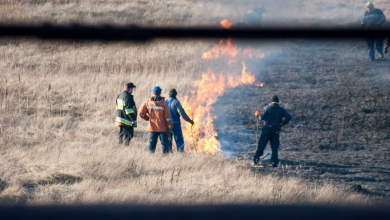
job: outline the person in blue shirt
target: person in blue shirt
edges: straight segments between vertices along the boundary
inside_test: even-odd
[[[286,125],[290,122],[292,118],[290,114],[283,108],[278,104],[279,99],[275,94],[271,99],[271,103],[266,106],[261,113],[257,111],[255,114],[258,120],[264,120],[264,123],[259,141],[257,145],[257,149],[256,153],[254,157],[254,165],[257,165],[260,160],[260,158],[263,154],[265,148],[268,142],[272,143],[271,144],[272,153],[271,162],[273,167],[277,167],[279,162],[278,157],[278,150],[280,143],[279,137],[279,133],[281,129],[281,127]]]
[[[178,153],[179,152],[184,152],[184,141],[181,126],[180,117],[181,117],[192,125],[194,124],[193,120],[190,119],[185,112],[182,107],[180,101],[176,98],[177,94],[177,93],[176,89],[171,89],[169,92],[169,98],[165,100],[167,101],[169,107],[173,125],[172,133],[170,136],[170,149],[172,152],[172,134],[174,138],[176,143]]]
[[[370,30],[376,30],[381,29],[383,24],[386,22],[386,18],[383,12],[383,11],[374,8],[374,5],[370,2],[369,1],[366,5],[367,10],[365,13],[361,22],[361,28],[367,29]],[[379,54],[381,59],[384,57],[384,50],[383,43],[384,39],[382,38],[369,38],[367,39],[366,39],[368,51],[368,57],[370,61],[374,61],[375,59],[375,47]]]

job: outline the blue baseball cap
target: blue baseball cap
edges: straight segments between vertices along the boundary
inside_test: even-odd
[[[154,94],[161,94],[162,89],[158,86],[155,86],[152,91]]]

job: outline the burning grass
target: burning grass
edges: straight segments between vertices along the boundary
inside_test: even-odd
[[[153,156],[146,151],[148,136],[145,123],[140,123],[130,147],[117,145],[114,102],[125,82],[132,81],[137,85],[135,99],[138,107],[150,94],[150,89],[157,84],[163,88],[163,96],[171,88],[176,88],[180,93],[179,97],[189,107],[194,104],[188,113],[194,112],[196,125],[204,127],[193,131],[199,141],[206,132],[213,147],[212,154],[220,149],[213,126],[205,128],[205,124],[212,125],[213,114],[205,114],[202,110],[211,110],[213,103],[229,88],[253,84],[263,86],[261,82],[257,83],[243,59],[265,58],[260,51],[247,48],[243,50],[228,41],[214,46],[209,42],[187,41],[164,42],[156,41],[148,45],[125,43],[112,43],[45,42],[2,39],[0,58],[1,75],[0,88],[1,125],[0,136],[0,199],[1,203],[42,204],[108,203],[169,204],[222,204],[226,203],[279,204],[307,203],[314,204],[369,204],[372,200],[364,195],[349,193],[325,181],[311,181],[284,174],[296,171],[283,167],[275,171],[260,171],[249,166],[250,162],[243,160],[229,160],[217,154],[213,156],[203,153],[162,155],[158,152]],[[141,1],[123,2],[121,10],[117,9],[118,2],[109,3],[101,12],[95,1],[36,1],[40,4],[20,4],[25,17],[18,17],[21,21],[36,22],[49,19],[55,23],[64,23],[75,20],[90,23],[105,21],[116,23],[125,23],[129,21],[138,21],[142,24],[191,24],[210,23],[214,18],[204,21],[204,11],[194,13],[201,7],[182,10],[193,3],[176,3],[170,8],[164,3],[163,7],[157,3],[153,5]],[[206,67],[200,57],[211,48],[215,50],[209,60],[217,59],[235,70],[227,77],[216,70],[204,71]],[[192,142],[187,131],[187,146],[189,150]],[[201,88],[213,88],[213,92],[202,91]],[[212,120],[200,118],[197,114],[205,115]],[[220,17],[232,12],[222,10]],[[169,11],[181,11],[171,17]],[[197,146],[205,148],[205,143],[197,142]]]
[[[1,85],[0,89],[1,101],[1,132],[0,137],[1,153],[0,157],[1,165],[0,173],[1,187],[0,199],[2,203],[38,204],[113,203],[129,202],[143,204],[217,204],[230,203],[281,204],[304,203],[326,204],[369,203],[369,198],[365,196],[346,192],[328,183],[312,182],[295,177],[278,175],[273,172],[260,172],[251,168],[248,161],[226,159],[218,155],[212,156],[205,154],[175,154],[164,156],[159,152],[152,156],[146,151],[148,136],[145,123],[140,123],[136,131],[136,137],[128,148],[117,144],[117,129],[114,125],[115,111],[112,106],[116,96],[121,90],[121,84],[131,79],[138,86],[134,97],[138,106],[150,95],[150,88],[156,84],[162,85],[164,94],[172,87],[176,87],[180,92],[192,87],[198,71],[199,63],[194,63],[191,58],[184,55],[180,61],[173,57],[166,63],[173,63],[169,72],[175,72],[174,77],[160,67],[159,47],[153,48],[153,53],[138,56],[149,46],[141,47],[133,45],[113,44],[76,45],[65,43],[45,43],[34,41],[15,41],[3,47]],[[49,54],[46,48],[51,48]],[[194,47],[189,43],[188,48]]]
[[[217,118],[213,113],[213,109],[212,105],[215,104],[219,97],[223,95],[228,88],[234,88],[241,85],[254,85],[264,86],[261,82],[255,83],[255,76],[251,74],[245,63],[248,58],[253,59],[253,49],[249,48],[243,50],[232,43],[232,39],[228,39],[225,44],[223,40],[220,40],[219,44],[214,46],[210,51],[203,53],[202,58],[208,60],[217,59],[217,62],[227,63],[221,66],[228,66],[233,72],[220,71],[216,73],[209,67],[207,72],[202,73],[202,79],[195,82],[195,89],[192,90],[190,96],[186,96],[183,102],[183,108],[193,116],[194,126],[187,125],[183,132],[184,137],[188,143],[193,143],[185,150],[188,152],[204,152],[210,154],[214,154],[220,152],[222,147],[220,143],[216,138],[218,135],[214,128],[213,120]],[[235,70],[233,64],[241,62],[242,70]],[[254,53],[259,53],[260,49],[257,49]]]

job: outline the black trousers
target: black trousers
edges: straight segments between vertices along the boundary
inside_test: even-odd
[[[121,126],[120,128],[119,135],[119,144],[122,144],[124,142],[125,145],[128,146],[129,146],[130,141],[134,136],[134,128],[132,127]]]
[[[385,39],[384,49],[385,47],[385,49],[389,48],[390,44],[390,37],[389,37]]]
[[[273,164],[273,166],[277,166],[279,162],[278,157],[278,150],[280,143],[279,134],[279,130],[278,126],[274,126],[272,127],[264,127],[262,128],[262,132],[257,146],[257,150],[254,159],[259,159],[263,154],[268,141],[271,143],[272,154],[271,161]]]

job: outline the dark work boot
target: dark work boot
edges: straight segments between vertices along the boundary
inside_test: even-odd
[[[258,165],[258,162],[261,160],[258,158],[254,158],[253,161],[254,165]]]
[[[126,138],[124,142],[125,147],[126,146],[130,146],[129,145],[131,139],[130,138]]]

